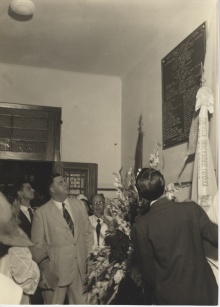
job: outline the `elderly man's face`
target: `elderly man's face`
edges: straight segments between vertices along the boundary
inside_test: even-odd
[[[65,199],[66,196],[67,198],[68,192],[68,188],[67,184],[65,180],[62,176],[58,176],[54,178],[53,183],[51,186],[51,190],[55,196],[60,197]]]
[[[105,200],[102,195],[97,195],[93,196],[92,202],[91,205],[92,203],[92,208],[94,212],[94,214],[98,217],[99,217],[103,216],[105,207]]]

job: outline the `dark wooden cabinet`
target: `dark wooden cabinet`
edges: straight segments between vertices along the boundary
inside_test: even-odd
[[[0,103],[0,158],[3,159],[37,160],[54,161],[60,161],[60,137],[61,115],[61,108],[17,104],[7,103]]]
[[[98,165],[94,163],[87,163],[65,162],[60,161],[60,144],[61,108],[28,105],[8,103],[0,103],[0,190],[4,192],[10,193],[10,189],[17,180],[21,178],[25,178],[30,181],[36,192],[36,205],[41,205],[48,198],[47,183],[52,171],[60,173],[67,181],[69,189],[69,196],[73,198],[80,194],[85,195],[88,199],[93,194],[97,193],[97,189]]]

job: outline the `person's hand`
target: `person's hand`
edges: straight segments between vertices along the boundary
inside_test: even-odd
[[[17,219],[19,217],[20,209],[20,205],[18,200],[16,199],[15,199],[12,205],[12,213]]]
[[[137,269],[137,265],[136,267],[135,265],[131,267],[130,270],[130,276],[136,284],[139,287],[143,286],[143,283],[141,274],[138,268]]]

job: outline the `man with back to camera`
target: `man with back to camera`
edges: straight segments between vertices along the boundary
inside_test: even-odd
[[[41,271],[42,277],[40,285],[44,290],[43,292],[44,304],[63,304],[66,293],[67,295],[69,304],[86,304],[86,298],[83,294],[83,284],[86,272],[86,258],[93,245],[93,234],[91,225],[86,210],[82,205],[80,200],[67,198],[68,192],[67,185],[64,179],[60,174],[56,173],[51,175],[51,180],[49,184],[49,191],[51,196],[51,200],[36,210],[34,217],[32,229],[32,241],[37,245],[32,250],[33,257],[39,265]]]
[[[205,212],[199,205],[192,201],[186,202],[174,202],[167,199],[164,194],[165,182],[163,175],[157,170],[150,168],[144,168],[138,175],[136,181],[136,186],[140,197],[151,202],[151,207],[149,212],[134,224],[132,231],[132,238],[134,246],[134,250],[139,264],[145,286],[145,292],[147,304],[168,305],[218,305],[218,287],[213,272],[206,259],[203,247],[203,240],[206,240],[215,246],[218,246],[218,229],[217,225],[211,222]]]
[[[106,243],[104,242],[106,230],[109,228],[107,223],[105,222],[107,221],[105,217],[104,218],[105,204],[105,198],[103,194],[95,194],[91,196],[91,204],[94,214],[90,216],[89,217],[93,230],[94,241],[94,245],[100,247],[104,245]]]

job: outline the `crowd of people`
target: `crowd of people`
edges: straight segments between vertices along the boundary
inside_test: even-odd
[[[89,202],[85,196],[80,194],[77,198],[69,198],[67,185],[64,179],[59,173],[51,175],[48,189],[51,199],[34,211],[31,206],[31,202],[34,198],[34,190],[29,181],[23,181],[15,185],[16,197],[12,200],[0,193],[0,283],[1,287],[0,304],[88,304],[87,295],[84,290],[84,284],[86,277],[86,259],[89,252],[95,246],[102,247],[105,243],[106,232],[111,226],[111,218],[105,204],[105,198],[103,194],[93,194]],[[157,170],[150,168],[143,168],[136,178],[136,185],[140,198],[150,202],[150,210],[133,224],[131,239],[134,247],[135,260],[143,281],[144,305],[218,305],[218,286],[213,273],[206,259],[203,246],[205,240],[218,247],[218,226],[211,222],[203,209],[194,202],[185,202],[179,203],[168,200],[165,196],[165,181],[163,175]],[[11,296],[12,291],[15,295]]]

